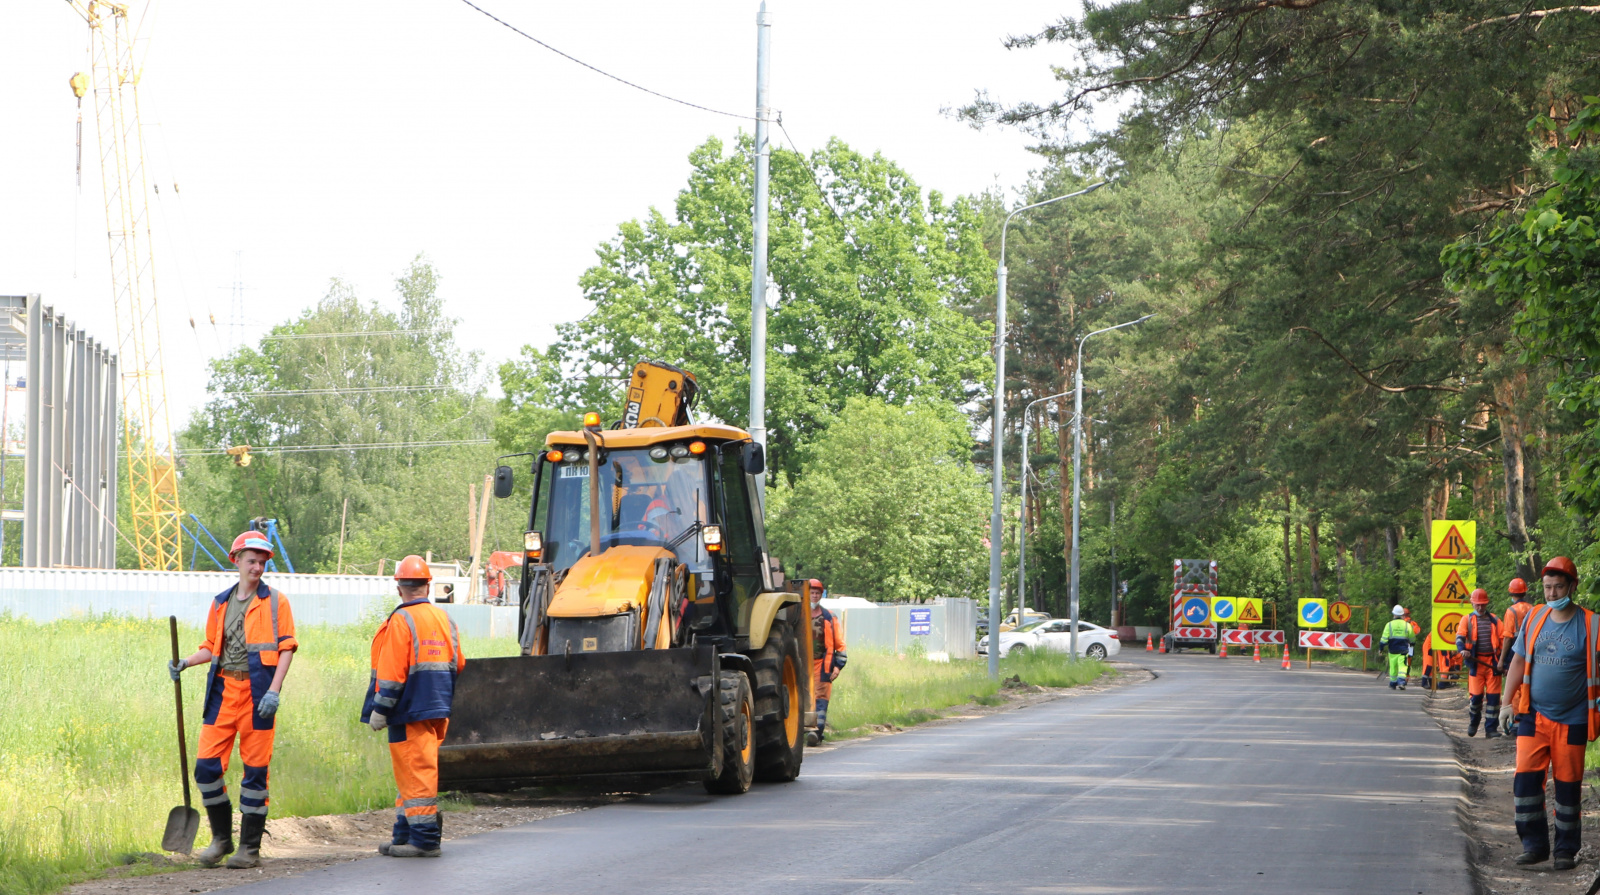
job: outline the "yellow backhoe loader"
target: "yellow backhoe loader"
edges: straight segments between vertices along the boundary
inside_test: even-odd
[[[552,432],[531,463],[532,486],[520,590],[521,656],[469,660],[457,683],[450,728],[440,754],[440,787],[459,790],[497,789],[591,777],[671,776],[699,778],[712,793],[743,793],[754,780],[788,781],[798,776],[814,709],[810,669],[812,652],[809,598],[803,585],[783,582],[769,563],[757,478],[764,473],[764,450],[742,429],[690,421],[697,385],[693,374],[661,363],[640,362],[631,376],[622,421],[603,429],[598,414],[587,414],[582,431]],[[505,498],[517,491],[511,467],[496,470],[495,496]]]

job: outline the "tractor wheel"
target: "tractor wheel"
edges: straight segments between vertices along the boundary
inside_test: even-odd
[[[756,744],[755,779],[765,782],[787,782],[798,778],[805,748],[804,714],[810,666],[800,654],[800,645],[792,621],[775,622],[762,649],[752,655],[755,672]]]
[[[742,794],[750,788],[754,774],[754,704],[748,678],[740,671],[722,671],[719,680],[719,706],[722,713],[723,755],[721,775],[705,780],[705,789],[711,794]]]

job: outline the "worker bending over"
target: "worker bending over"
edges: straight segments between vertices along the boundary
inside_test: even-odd
[[[1413,634],[1412,628],[1403,617],[1405,612],[1402,606],[1397,605],[1392,608],[1392,618],[1382,631],[1381,638],[1388,651],[1389,686],[1391,690],[1404,689],[1407,682],[1408,664]]]
[[[817,725],[814,733],[807,738],[819,743],[825,736],[826,719],[833,681],[846,664],[847,658],[839,620],[820,603],[825,590],[820,580],[812,578],[809,582],[812,605],[813,676],[816,688],[816,715]]]
[[[1545,769],[1553,769],[1555,806],[1554,870],[1572,870],[1581,844],[1581,788],[1586,746],[1600,735],[1600,682],[1596,651],[1600,646],[1600,616],[1571,602],[1578,582],[1575,564],[1567,557],[1555,557],[1542,570],[1545,605],[1532,610],[1514,645],[1514,656],[1506,681],[1513,693],[1513,706],[1519,717],[1513,794],[1515,799],[1515,826],[1525,851],[1515,860],[1518,865],[1538,864],[1551,856],[1551,840],[1545,808]]]
[[[375,634],[371,649],[372,676],[360,719],[375,731],[387,728],[392,765],[398,791],[392,841],[379,847],[380,854],[396,857],[438,857],[441,853],[441,820],[438,810],[438,751],[447,731],[455,682],[465,663],[456,626],[446,613],[430,602],[431,570],[423,558],[412,554],[401,561],[395,573],[400,603]]]
[[[1472,591],[1469,599],[1475,610],[1457,626],[1456,647],[1468,675],[1469,709],[1468,737],[1476,736],[1481,721],[1485,723],[1485,738],[1500,737],[1499,720],[1502,680],[1497,664],[1501,649],[1501,621],[1489,612],[1489,596],[1486,590],[1479,588]]]
[[[212,841],[197,857],[202,864],[211,867],[235,851],[232,830],[232,808],[223,778],[237,737],[243,769],[239,795],[241,816],[239,846],[226,866],[240,869],[258,866],[261,837],[265,829],[269,800],[268,780],[281,690],[297,647],[290,604],[282,593],[259,580],[273,552],[265,536],[252,530],[235,538],[229,555],[239,572],[239,583],[215,596],[208,610],[205,640],[192,656],[169,663],[169,672],[175,681],[186,667],[210,662],[203,707],[203,719],[194,774],[212,832]]]

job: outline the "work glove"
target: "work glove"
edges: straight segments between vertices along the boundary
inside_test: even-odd
[[[175,682],[180,681],[181,673],[187,666],[184,665],[182,660],[172,660],[167,663],[167,669],[172,680]]]
[[[270,718],[274,716],[279,707],[280,701],[280,694],[276,691],[269,691],[263,695],[257,708],[257,714],[264,718]]]
[[[385,715],[374,710],[370,715],[370,719],[368,723],[372,730],[376,731],[380,731],[384,729],[388,726],[388,721]]]

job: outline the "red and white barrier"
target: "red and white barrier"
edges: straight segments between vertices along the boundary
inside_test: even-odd
[[[1286,642],[1285,632],[1278,630],[1255,630],[1222,630],[1222,642],[1233,645],[1247,646],[1253,644],[1270,644],[1281,645]]]
[[[1280,630],[1256,630],[1252,632],[1256,637],[1255,642],[1262,644],[1282,645],[1286,643],[1286,636],[1284,631]]]
[[[1172,628],[1172,636],[1176,639],[1215,639],[1218,631],[1212,627],[1184,627],[1180,626]]]
[[[1299,646],[1303,648],[1334,650],[1370,650],[1372,646],[1372,635],[1362,633],[1321,632],[1301,630],[1299,634]]]

